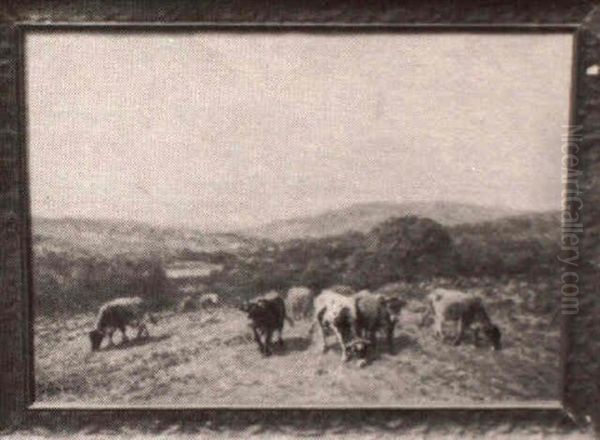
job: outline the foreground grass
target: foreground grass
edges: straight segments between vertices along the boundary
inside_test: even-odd
[[[35,331],[37,398],[38,403],[134,404],[266,406],[339,405],[454,404],[487,403],[558,399],[558,376],[559,331],[543,318],[524,313],[512,302],[499,301],[490,305],[492,315],[503,331],[504,350],[496,352],[466,344],[459,347],[443,344],[433,338],[431,330],[417,327],[420,315],[409,308],[401,315],[401,324],[395,334],[397,354],[384,353],[366,368],[360,368],[354,363],[341,364],[337,347],[321,355],[318,342],[308,337],[310,322],[302,321],[284,329],[285,348],[269,358],[262,357],[250,335],[245,316],[235,309],[223,308],[211,312],[201,311],[182,314],[165,313],[157,326],[150,327],[151,337],[94,353],[90,352],[86,333],[93,324],[94,316],[78,316],[62,321],[39,318]]]

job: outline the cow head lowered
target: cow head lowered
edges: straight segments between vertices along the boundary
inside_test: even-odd
[[[362,368],[368,362],[371,348],[373,347],[370,341],[362,338],[356,338],[346,344],[346,351],[348,355],[348,359],[355,358],[359,360],[359,364]]]
[[[100,347],[105,335],[103,334],[105,333],[100,330],[96,329],[89,331],[89,339],[90,337],[91,347],[92,351],[97,351]]]

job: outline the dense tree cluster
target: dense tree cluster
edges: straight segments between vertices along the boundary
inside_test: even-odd
[[[169,282],[161,263],[158,259],[140,260],[133,260],[127,257],[117,256],[110,258],[91,256],[73,256],[65,252],[51,252],[36,257],[34,264],[34,274],[37,310],[43,313],[54,313],[84,311],[96,308],[105,301],[116,297],[137,295],[146,299],[154,309],[159,309],[169,304]]]
[[[173,260],[200,261],[219,265],[221,269],[200,280],[206,288],[222,295],[225,301],[237,301],[272,289],[285,290],[294,285],[303,285],[317,290],[336,284],[349,285],[356,289],[377,289],[390,283],[416,283],[437,278],[526,276],[530,277],[555,273],[558,248],[554,223],[532,223],[526,220],[509,220],[448,228],[430,219],[409,216],[389,219],[365,234],[354,232],[323,238],[297,239],[279,243],[264,241],[255,249],[236,252],[194,252],[184,248]],[[140,295],[150,300],[157,308],[171,304],[176,286],[167,278],[164,268],[165,262],[158,259],[138,259],[123,256],[107,257],[74,255],[67,252],[49,252],[42,255],[36,255],[35,266],[36,293],[42,313],[59,311],[88,310],[111,298],[126,295]]]

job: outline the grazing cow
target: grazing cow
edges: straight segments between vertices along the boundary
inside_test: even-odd
[[[289,289],[286,300],[288,309],[292,318],[296,320],[310,318],[312,313],[314,293],[306,287],[293,287]]]
[[[368,342],[357,337],[355,328],[356,322],[356,314],[355,299],[352,297],[348,297],[334,291],[326,289],[314,299],[314,321],[311,329],[311,333],[315,326],[319,327],[322,339],[322,350],[324,354],[327,350],[326,332],[329,328],[335,333],[342,350],[342,362],[348,361],[351,355],[357,355],[364,358]]]
[[[458,331],[454,341],[454,345],[459,345],[462,341],[465,331],[470,328],[474,331],[475,345],[479,345],[479,333],[481,329],[491,343],[494,350],[501,350],[501,333],[498,327],[492,323],[486,311],[481,298],[461,292],[461,291],[438,288],[432,291],[427,297],[429,312],[434,314],[434,332],[439,338],[444,339],[443,324],[448,321],[454,321],[458,323]]]
[[[113,340],[113,334],[117,328],[122,334],[122,341],[125,342],[129,340],[126,334],[126,327],[129,326],[138,329],[136,338],[149,335],[145,322],[148,318],[151,322],[156,323],[156,319],[144,310],[143,300],[139,297],[127,297],[113,300],[102,305],[99,311],[94,329],[89,332],[92,351],[98,350],[105,336],[108,336],[110,346],[114,345]]]
[[[356,307],[356,331],[359,336],[367,338],[374,348],[376,345],[376,333],[381,330],[384,331],[387,339],[389,353],[394,352],[393,339],[394,330],[398,320],[398,316],[406,302],[398,297],[388,297],[381,294],[374,294],[367,290],[362,290],[355,295]]]
[[[287,317],[283,298],[276,292],[270,292],[262,296],[245,302],[240,306],[240,310],[246,313],[250,321],[250,325],[260,352],[267,356],[271,355],[271,341],[274,331],[279,333],[278,344],[283,347],[282,331],[285,319],[293,327],[293,322]],[[264,342],[261,340],[264,335]]]
[[[205,308],[213,306],[217,306],[219,303],[219,297],[217,294],[213,293],[207,293],[201,295],[198,300],[199,304],[202,308]]]

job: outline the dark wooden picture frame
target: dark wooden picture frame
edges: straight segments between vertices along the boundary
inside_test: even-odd
[[[222,429],[242,430],[258,424],[252,431],[293,429],[324,433],[329,429],[382,430],[388,432],[460,432],[467,429],[483,432],[509,428],[567,432],[574,429],[588,429],[600,421],[598,402],[598,354],[600,350],[600,325],[595,322],[599,273],[600,181],[600,78],[594,70],[600,61],[600,11],[590,1],[522,2],[490,2],[480,5],[466,1],[446,2],[395,2],[285,1],[275,4],[262,0],[248,0],[217,2],[182,0],[169,2],[59,1],[52,2],[7,2],[0,10],[0,279],[0,428],[37,424],[53,429],[111,429],[118,425],[134,425],[147,432],[157,431],[177,423],[181,430]],[[329,32],[339,31],[502,32],[566,32],[575,35],[571,112],[571,126],[581,126],[581,141],[569,146],[578,159],[570,168],[581,172],[576,181],[582,204],[566,204],[566,208],[581,217],[583,225],[575,259],[565,265],[576,263],[578,276],[578,312],[570,315],[562,314],[562,365],[561,404],[554,407],[519,407],[399,409],[216,409],[31,409],[34,398],[31,266],[31,239],[27,169],[26,114],[23,87],[24,34],[29,29],[106,29],[119,30],[168,28],[182,30],[200,26],[215,28],[301,29],[308,28]]]

